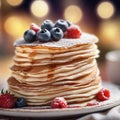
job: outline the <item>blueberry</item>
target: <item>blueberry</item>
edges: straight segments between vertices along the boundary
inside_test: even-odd
[[[71,22],[67,21],[66,21],[68,25],[69,28],[72,24]]]
[[[18,107],[18,108],[26,106],[26,100],[23,98],[17,98],[16,103],[16,107]]]
[[[36,32],[33,30],[27,30],[25,31],[23,36],[25,41],[29,43],[34,42],[36,39]]]
[[[55,27],[57,27],[61,28],[64,33],[67,29],[68,27],[68,23],[64,20],[60,19],[56,22]]]
[[[53,40],[57,41],[61,39],[63,36],[63,31],[58,27],[54,27],[54,29],[53,27],[51,31],[51,35],[53,39]]]
[[[54,26],[54,23],[50,20],[46,20],[42,23],[41,28],[42,29],[46,29],[50,31]]]
[[[49,31],[46,29],[41,29],[41,31],[39,31],[37,35],[37,40],[38,38],[39,42],[47,42],[51,39],[51,35]]]

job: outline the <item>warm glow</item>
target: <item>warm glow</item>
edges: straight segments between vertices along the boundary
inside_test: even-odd
[[[1,7],[1,0],[0,1],[0,9]]]
[[[8,4],[10,4],[12,6],[16,6],[20,5],[23,1],[24,0],[7,0]]]
[[[119,32],[118,28],[119,28],[117,24],[114,22],[105,22],[104,24],[103,22],[100,26],[100,34],[103,40],[104,45],[105,43],[109,45],[109,44],[113,45],[111,44],[115,43],[116,38],[118,35],[118,30]]]
[[[80,21],[82,17],[82,10],[80,9],[81,8],[75,5],[72,5],[68,6],[65,10],[65,14],[64,12],[65,19],[71,21],[72,23],[76,23]]]
[[[31,11],[34,16],[39,17],[43,17],[47,15],[49,10],[48,4],[44,1],[40,0],[35,0],[31,5]]]
[[[99,4],[97,8],[97,13],[100,17],[104,19],[108,19],[108,18],[112,17],[113,13],[114,15],[115,10],[113,4],[109,2],[103,2]]]
[[[12,17],[8,17],[5,22],[4,27],[5,31],[12,36],[17,38],[18,37],[23,37],[20,35],[23,35],[23,33],[27,27],[27,24],[28,20],[26,18],[25,21],[20,17],[14,16],[10,16]]]

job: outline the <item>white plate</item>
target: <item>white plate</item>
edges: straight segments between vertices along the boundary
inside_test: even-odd
[[[0,108],[0,115],[10,116],[19,117],[33,117],[46,118],[63,117],[79,116],[90,113],[95,112],[101,111],[111,108],[120,104],[120,90],[119,86],[115,85],[111,83],[104,82],[103,85],[104,87],[109,89],[111,92],[111,96],[110,100],[105,101],[100,103],[99,105],[95,106],[83,107],[79,108],[75,108],[59,109],[50,109],[42,107],[43,108],[39,107],[28,107],[22,108],[6,109]]]

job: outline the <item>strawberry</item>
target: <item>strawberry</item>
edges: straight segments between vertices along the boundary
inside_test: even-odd
[[[80,29],[79,26],[75,25],[71,25],[70,28],[69,26],[65,34],[65,37],[70,38],[80,38],[81,34],[82,34]]]
[[[30,26],[30,30],[34,30],[36,33],[36,35],[39,30],[40,32],[40,28],[34,23],[33,22]]]
[[[67,104],[66,100],[62,97],[57,97],[52,101],[51,106],[53,108],[67,108]]]
[[[102,89],[98,92],[96,96],[98,100],[103,101],[108,100],[110,97],[110,91],[108,89],[104,88]]]
[[[0,107],[5,108],[13,108],[15,105],[15,97],[8,92],[5,93],[1,92],[2,94],[0,96]]]

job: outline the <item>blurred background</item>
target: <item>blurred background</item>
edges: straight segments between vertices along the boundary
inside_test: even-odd
[[[43,20],[48,19],[50,19],[54,21],[54,22],[58,19],[65,19],[71,22],[80,26],[83,32],[88,32],[94,34],[99,37],[99,41],[98,46],[101,52],[100,54],[100,58],[98,60],[99,67],[101,72],[101,74],[104,80],[107,80],[107,76],[105,70],[105,55],[108,51],[120,49],[120,0],[1,0],[0,3],[0,77],[7,77],[11,74],[9,68],[12,64],[12,58],[14,54],[14,50],[13,43],[16,39],[22,37],[25,30],[28,29],[31,23],[35,23],[40,26]]]

